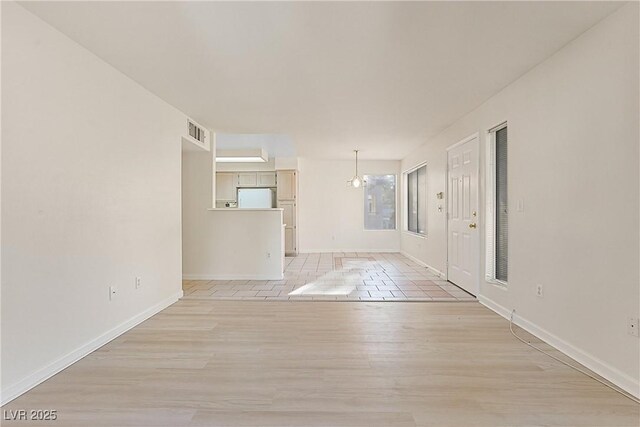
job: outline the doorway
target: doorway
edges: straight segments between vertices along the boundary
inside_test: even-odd
[[[479,236],[480,230],[478,197],[479,193],[479,135],[475,134],[448,148],[447,152],[448,166],[447,171],[448,201],[447,232],[448,257],[447,268],[447,279],[464,290],[474,295],[478,295],[479,287],[479,265],[480,241]]]

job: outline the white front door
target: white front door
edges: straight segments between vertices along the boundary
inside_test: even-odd
[[[448,280],[474,295],[478,295],[479,253],[479,223],[478,194],[479,184],[478,180],[479,150],[479,137],[475,136],[462,143],[456,145],[448,150],[448,267],[447,276]]]

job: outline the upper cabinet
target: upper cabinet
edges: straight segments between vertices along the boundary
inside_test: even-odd
[[[216,200],[232,201],[236,201],[236,180],[237,174],[230,172],[220,172],[216,174]]]
[[[252,187],[257,188],[276,187],[276,171],[262,171],[258,172],[216,172],[216,201],[237,201],[237,188],[243,188]]]
[[[257,173],[255,172],[241,172],[237,174],[238,178],[237,185],[239,187],[256,187],[257,185]]]
[[[237,175],[237,187],[276,187],[276,172],[239,172]]]
[[[257,172],[257,186],[260,187],[275,187],[276,185],[276,172]]]
[[[277,170],[277,200],[296,200],[296,171],[292,170]]]

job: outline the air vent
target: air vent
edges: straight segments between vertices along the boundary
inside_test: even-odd
[[[190,118],[187,118],[187,132],[181,137],[182,143],[182,151],[201,150],[210,151],[211,147],[215,140],[215,137],[210,130],[202,126]]]
[[[204,145],[206,142],[206,137],[207,131],[202,127],[197,124],[193,121],[187,118],[188,130],[188,135]]]

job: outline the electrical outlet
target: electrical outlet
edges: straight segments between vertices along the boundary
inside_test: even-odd
[[[543,297],[544,295],[544,291],[543,286],[542,284],[538,284],[537,286],[536,284],[536,296],[539,297]]]
[[[633,336],[638,337],[640,336],[640,320],[637,318],[630,317],[629,319],[628,317],[628,325],[627,323],[628,334]]]
[[[141,277],[136,277],[135,282],[135,288],[137,289],[141,287]]]
[[[269,252],[268,251],[266,255],[269,260],[271,257],[271,253]]]
[[[114,299],[117,293],[117,288],[113,286],[110,286],[109,289],[109,299],[112,300]]]

